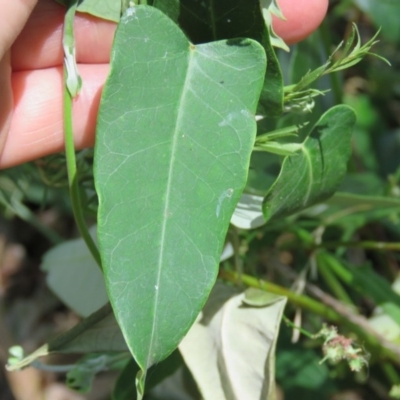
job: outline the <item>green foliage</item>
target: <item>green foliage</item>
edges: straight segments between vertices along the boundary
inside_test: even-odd
[[[299,332],[319,332],[325,320],[339,326],[344,336],[325,336],[322,347],[306,339],[289,346],[287,334],[278,347],[276,378],[286,398],[325,399],[344,387],[359,391],[367,363],[364,351],[371,353],[369,372],[385,391],[397,397],[400,317],[400,298],[395,285],[399,271],[400,227],[400,174],[397,117],[393,114],[400,76],[381,61],[386,59],[396,67],[397,37],[392,19],[399,6],[370,0],[338,1],[322,29],[286,55],[287,46],[273,33],[271,15],[283,17],[275,0],[169,0],[135,1],[60,1],[69,6],[64,37],[65,53],[67,168],[61,159],[40,163],[40,176],[53,186],[70,185],[72,209],[83,238],[65,242],[42,224],[23,201],[39,204],[44,190],[33,178],[31,188],[15,169],[0,175],[0,202],[4,212],[27,220],[56,245],[43,257],[42,270],[46,271],[48,285],[68,307],[85,317],[77,326],[53,339],[26,358],[21,348],[11,348],[8,370],[17,370],[30,365],[55,371],[57,366],[41,365],[38,358],[53,353],[83,353],[84,357],[69,369],[67,381],[76,390],[87,392],[96,373],[115,367],[122,371],[113,392],[113,400],[140,399],[167,381],[184,392],[196,382],[195,399],[274,398],[275,350],[283,309],[288,299],[287,315],[295,320],[294,342]],[[83,152],[76,157],[73,150],[72,99],[79,89],[79,76],[74,57],[73,18],[75,10],[119,22],[112,51],[111,70],[103,92],[98,119],[94,164]],[[343,16],[354,15],[355,4],[382,28],[382,35],[394,41],[389,45],[378,44],[376,31],[360,19],[362,38],[353,22],[348,20],[344,41],[332,34],[342,28]],[[91,254],[99,261],[96,244],[86,227],[85,219],[96,214],[102,269],[107,288]],[[336,361],[346,360],[358,373],[356,382],[344,365],[319,364],[325,356]],[[353,88],[355,77],[365,82],[361,93]],[[233,257],[220,259],[224,245],[232,250]],[[47,205],[59,206],[53,187]],[[253,290],[241,291],[243,285],[252,286]],[[377,327],[382,320],[389,329]],[[218,273],[221,280],[213,289]],[[39,174],[31,167],[30,176]]]

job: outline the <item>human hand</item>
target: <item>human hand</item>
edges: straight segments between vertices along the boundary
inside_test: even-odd
[[[63,18],[65,8],[50,0],[22,0],[18,1],[0,0],[0,77],[0,168],[6,168],[61,151],[64,145],[63,130],[63,55],[62,44]],[[83,80],[83,87],[73,106],[75,146],[79,149],[92,146],[94,142],[96,119],[102,88],[108,73],[110,51],[116,24],[82,14],[76,14],[75,29],[78,68]],[[288,43],[294,43],[304,38],[316,29],[326,14],[328,0],[278,0],[287,21],[274,20],[275,31]]]

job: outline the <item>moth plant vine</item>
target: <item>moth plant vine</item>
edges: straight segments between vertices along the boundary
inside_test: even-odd
[[[127,349],[133,357],[129,372],[136,375],[137,398],[143,398],[147,371],[167,358],[176,357],[178,347],[202,310],[218,277],[220,260],[230,223],[244,229],[253,228],[294,213],[328,198],[334,193],[345,173],[351,150],[350,141],[356,115],[348,106],[337,105],[317,117],[312,112],[316,99],[324,94],[312,84],[322,76],[352,66],[368,53],[376,38],[361,46],[356,27],[350,36],[320,68],[309,72],[295,84],[285,87],[275,48],[289,49],[271,28],[271,14],[283,17],[275,0],[223,0],[218,2],[186,0],[119,1],[103,0],[61,1],[68,9],[65,17],[63,47],[65,56],[64,71],[65,80],[64,109],[66,157],[72,206],[76,222],[89,251],[103,273],[110,305],[106,304],[75,327],[25,358],[18,348],[13,348],[8,368],[12,370],[39,363],[37,358],[50,352],[116,352],[117,356],[85,359],[82,365],[109,365],[127,357]],[[98,117],[93,169],[94,183],[98,198],[97,227],[97,243],[86,225],[72,132],[72,103],[83,85],[75,60],[73,21],[76,10],[118,22],[111,58],[111,70],[104,88]],[[267,159],[272,153],[282,157],[281,170],[274,183],[264,192],[251,190],[247,180],[251,155],[260,151]],[[249,298],[260,293],[247,293],[243,301],[250,306],[255,304]],[[278,326],[284,305],[282,301],[276,318]],[[270,393],[273,383],[266,390]]]

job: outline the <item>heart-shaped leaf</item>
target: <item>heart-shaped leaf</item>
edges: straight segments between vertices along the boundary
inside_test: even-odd
[[[99,115],[95,154],[95,182],[99,197],[98,238],[109,297],[129,348],[143,371],[170,354],[191,326],[206,300],[216,278],[219,260],[231,216],[244,187],[256,130],[254,115],[263,82],[266,63],[264,50],[257,42],[245,39],[216,42],[195,46],[189,43],[180,29],[159,10],[144,5],[128,9],[122,18],[115,37],[110,75],[104,89]]]
[[[300,151],[293,156],[286,157],[283,163],[280,174],[264,199],[263,209],[266,220],[286,216],[294,213],[326,199],[333,195],[345,175],[351,150],[350,140],[355,121],[355,115],[351,108],[344,106],[336,106],[325,113],[311,130]]]

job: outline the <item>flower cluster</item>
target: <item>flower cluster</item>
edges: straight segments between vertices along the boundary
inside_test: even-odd
[[[329,326],[324,324],[323,328],[313,337],[317,338],[322,337],[324,340],[323,348],[324,358],[319,362],[322,363],[328,360],[336,364],[342,360],[346,360],[349,366],[352,371],[359,372],[364,366],[368,366],[368,360],[369,356],[365,351],[365,350],[355,344],[353,340],[344,336],[338,334],[336,326]]]

